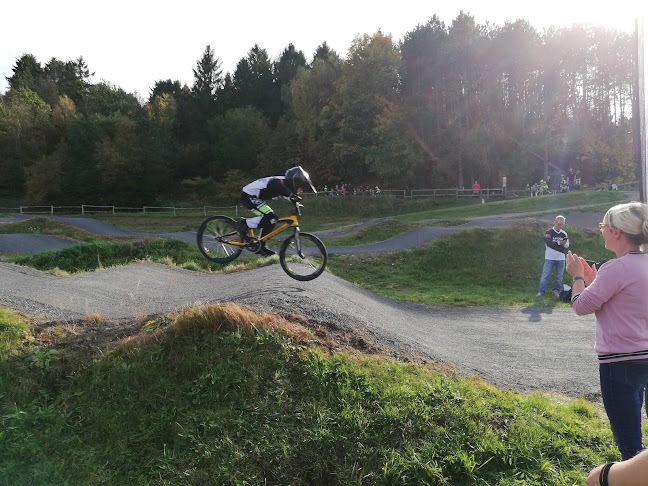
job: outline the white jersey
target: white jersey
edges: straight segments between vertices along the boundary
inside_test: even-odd
[[[290,191],[283,185],[284,176],[272,176],[270,177],[261,178],[250,183],[243,187],[242,191],[247,194],[254,197],[264,199],[270,199],[279,196],[286,196],[290,194]]]

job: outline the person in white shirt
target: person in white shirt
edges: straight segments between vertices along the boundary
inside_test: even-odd
[[[544,238],[545,246],[545,260],[541,279],[538,292],[535,297],[542,297],[547,289],[549,278],[555,268],[555,278],[552,292],[554,297],[559,298],[562,287],[563,276],[565,267],[565,253],[569,245],[568,235],[563,229],[565,222],[565,217],[560,215],[555,217],[554,226],[545,232]]]

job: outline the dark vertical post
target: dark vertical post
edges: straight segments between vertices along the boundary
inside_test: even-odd
[[[645,81],[647,72],[646,59],[646,46],[644,40],[644,22],[643,18],[637,18],[635,26],[636,64],[637,68],[636,87],[636,91],[633,102],[634,113],[633,116],[634,121],[637,158],[639,166],[638,174],[640,179],[639,190],[641,202],[646,203],[648,191],[648,173],[646,165],[647,143],[646,108]]]

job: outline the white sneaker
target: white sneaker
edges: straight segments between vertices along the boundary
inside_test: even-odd
[[[538,292],[535,297],[541,297],[545,294],[543,292]]]
[[[554,289],[552,293],[553,296],[557,298],[560,298],[560,293],[559,291]]]

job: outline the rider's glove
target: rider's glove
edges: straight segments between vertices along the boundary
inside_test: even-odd
[[[303,199],[301,197],[295,194],[293,194],[290,196],[290,200],[293,202],[299,202]]]

